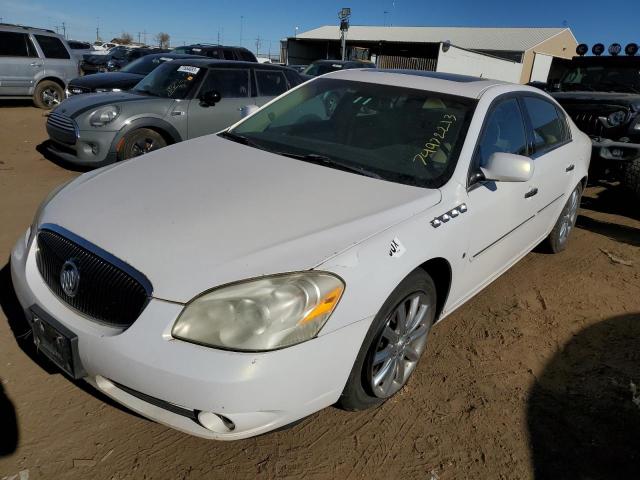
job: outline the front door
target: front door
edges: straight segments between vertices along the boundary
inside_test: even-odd
[[[250,68],[211,68],[207,74],[195,98],[189,101],[188,114],[188,137],[193,138],[218,132],[232,125],[241,119],[241,111],[243,107],[255,104],[255,100],[252,96],[250,85]],[[207,106],[200,101],[204,94],[210,91],[216,91],[221,95],[221,100],[213,106]]]
[[[535,236],[534,224],[535,210],[532,201],[533,182],[497,182],[484,180],[480,174],[479,167],[485,164],[493,153],[502,152],[528,156],[529,151],[524,120],[518,100],[512,96],[501,100],[493,106],[486,119],[476,150],[470,174],[467,208],[469,212],[469,246],[466,256],[469,262],[463,278],[461,291],[477,292],[533,247]]]
[[[30,39],[28,34],[24,33],[10,32],[0,32],[0,95],[5,96],[22,96],[31,95],[33,87],[35,86],[35,80],[42,77],[44,70],[44,61],[38,57],[36,50]]]

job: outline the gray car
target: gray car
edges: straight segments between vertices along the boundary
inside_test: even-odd
[[[183,140],[218,132],[240,120],[244,115],[304,81],[298,73],[286,67],[245,62],[202,59],[178,59],[166,62],[155,69],[128,92],[114,92],[73,96],[66,100],[48,116],[47,129],[51,141],[45,147],[49,153],[75,165],[97,167],[143,154]]]
[[[65,88],[69,81],[79,75],[78,61],[71,53],[69,46],[63,37],[50,30],[7,24],[0,24],[0,98],[32,98],[37,107],[51,109],[60,103],[65,97]]]

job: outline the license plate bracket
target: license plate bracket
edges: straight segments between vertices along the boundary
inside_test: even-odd
[[[41,308],[34,304],[30,309],[32,317],[32,328],[35,347],[64,372],[73,379],[79,379],[85,377],[86,373],[80,361],[78,350],[78,339],[77,335],[52,317]]]

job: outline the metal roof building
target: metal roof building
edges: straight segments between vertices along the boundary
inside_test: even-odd
[[[503,59],[521,65],[520,82],[524,83],[534,79],[536,62],[550,65],[552,57],[569,58],[573,56],[577,42],[569,28],[529,27],[514,28],[490,27],[430,27],[350,26],[347,36],[347,53],[349,57],[370,58],[381,66],[407,66],[407,62],[417,68],[436,70],[442,50],[441,46],[447,42],[460,49]],[[283,50],[290,64],[307,64],[316,59],[340,59],[340,30],[337,26],[324,26],[302,33],[283,42]]]

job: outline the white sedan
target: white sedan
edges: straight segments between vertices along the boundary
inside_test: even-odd
[[[190,434],[222,440],[246,438],[284,426],[332,404],[354,411],[379,405],[404,387],[426,348],[431,325],[450,314],[544,240],[553,253],[566,248],[587,176],[591,143],[553,99],[537,89],[478,78],[433,73],[366,69],[336,72],[311,81],[278,98],[225,132],[174,145],[142,157],[85,174],[50,195],[12,252],[11,271],[16,292],[30,322],[37,347],[71,377],[82,378],[112,398],[140,414]]]

